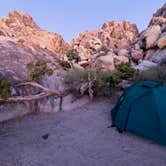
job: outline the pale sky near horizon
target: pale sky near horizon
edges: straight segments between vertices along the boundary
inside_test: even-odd
[[[114,20],[120,21],[124,20],[128,20],[133,23],[137,25],[140,31],[146,28],[154,12],[163,5],[166,1],[162,0],[118,0],[58,0],[32,0],[34,1],[26,0],[0,0],[0,17],[7,15],[10,11],[14,10],[18,10],[23,11],[27,13],[32,16],[35,21],[41,28],[58,33],[62,35],[64,39],[69,41],[82,31],[87,30],[99,29],[104,22]]]

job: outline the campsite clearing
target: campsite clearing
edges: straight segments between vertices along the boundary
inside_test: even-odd
[[[113,105],[106,99],[98,99],[82,108],[68,112],[50,113],[39,113],[34,115],[30,115],[23,118],[8,122],[0,125],[0,166],[55,166],[53,165],[62,166],[127,166],[166,166],[166,148],[155,144],[147,140],[126,133],[122,134],[118,133],[114,128],[107,128],[110,124],[110,111]],[[43,141],[42,136],[47,133],[49,133],[49,138]]]

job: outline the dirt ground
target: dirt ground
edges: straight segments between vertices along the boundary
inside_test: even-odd
[[[114,128],[107,128],[110,124],[110,112],[112,105],[109,100],[104,100],[98,99],[82,108],[67,112],[51,113],[43,113],[27,116],[23,118],[0,125],[0,166],[166,166],[166,147],[162,147],[151,142],[127,133],[121,134],[117,132]],[[42,136],[48,133],[50,134],[47,140],[43,140]]]

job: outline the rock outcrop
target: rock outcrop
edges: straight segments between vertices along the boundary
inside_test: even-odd
[[[33,20],[30,16],[22,12],[14,11],[8,14],[10,15],[5,17],[0,20],[0,60],[1,58],[0,67],[0,75],[1,79],[5,78],[9,80],[13,83],[24,82],[30,80],[30,75],[27,69],[27,63],[34,62],[40,60],[44,60],[53,71],[53,75],[48,78],[46,75],[44,75],[41,83],[45,86],[49,88],[58,90],[65,91],[66,86],[63,80],[65,72],[59,64],[58,62],[60,56],[64,56],[69,47],[69,46],[63,39],[60,35],[42,30]]]
[[[108,71],[108,70],[112,71],[115,70],[114,59],[112,55],[110,54],[111,55],[107,54],[109,55],[103,56],[98,57],[93,65],[93,68],[99,68],[97,69]]]
[[[101,32],[99,37],[105,46],[114,50],[117,49],[122,49],[127,48],[137,39],[138,35],[138,30],[136,25],[131,23],[127,21],[123,21],[122,23],[119,23],[115,21],[110,21],[112,22],[107,22],[103,24],[102,28],[102,32]]]
[[[11,80],[22,81],[28,80],[28,72],[26,66],[29,63],[34,61],[43,59],[44,60],[51,63],[52,64],[56,64],[52,62],[55,62],[54,54],[51,53],[53,52],[48,51],[36,46],[36,50],[38,50],[36,53],[32,52],[31,49],[25,48],[19,45],[18,44],[16,40],[6,37],[0,37],[0,60],[1,58],[0,67],[0,73],[6,77]]]
[[[114,55],[110,60],[111,62],[111,59],[116,62],[120,60],[122,62],[126,62],[126,57],[129,57],[129,49],[131,45],[135,42],[138,36],[138,30],[135,24],[132,24],[127,21],[123,21],[122,23],[119,23],[115,21],[110,21],[112,22],[108,22],[104,23],[101,29],[89,31],[82,32],[75,38],[74,38],[70,44],[72,48],[76,49],[79,53],[81,57],[82,61],[83,60],[96,57],[105,55],[109,57],[111,56],[107,53],[112,51],[112,56],[114,53],[115,57]],[[110,68],[114,69],[114,67],[112,67],[117,65],[115,64],[111,64],[113,65],[107,68],[112,69]],[[99,64],[97,59],[97,63],[96,61],[95,64]],[[102,57],[98,59],[103,59],[103,57]],[[117,56],[121,55],[120,56],[120,57]]]
[[[136,40],[138,36],[138,32],[137,28],[135,24],[132,24],[127,21],[123,21],[122,23],[119,23],[115,21],[110,21],[112,22],[108,22],[104,23],[101,29],[97,30],[88,31],[82,32],[75,38],[73,40],[71,43],[71,46],[76,49],[83,55],[86,56],[87,54],[90,56],[98,51],[104,46],[108,48],[113,50],[126,49]]]
[[[54,71],[52,76],[48,77],[46,74],[42,76],[41,84],[45,87],[64,93],[68,87],[65,85],[64,78],[65,72],[59,64],[58,61],[60,56],[64,56],[69,47],[69,46],[63,39],[60,35],[42,30],[33,20],[30,16],[22,12],[14,11],[5,17],[0,20],[0,75],[0,79],[6,79],[12,82],[11,95],[18,97],[37,95],[41,91],[36,88],[30,87],[25,87],[19,88],[17,85],[22,82],[30,81],[31,80],[29,71],[27,69],[27,63],[34,62],[40,60],[44,60],[50,68]],[[55,97],[49,96],[46,98],[44,98],[36,102],[36,100],[32,101],[24,101],[15,103],[15,108],[19,110],[18,108],[23,109],[28,108],[27,111],[23,111],[26,113],[36,110],[36,111],[40,111],[44,108],[51,111],[51,110],[55,111],[55,104],[56,106],[56,111],[58,111],[59,102]],[[6,104],[0,108],[0,111],[3,111],[5,107],[12,112],[14,104]]]
[[[140,35],[136,43],[132,49],[131,56],[131,60],[132,58],[134,62],[139,63],[143,60],[148,60],[157,64],[159,64],[166,59],[166,4],[164,4],[161,8],[157,10],[157,12],[153,14],[153,17],[150,22],[148,26]]]
[[[17,11],[12,11],[14,12],[9,13],[9,15],[5,17],[0,20],[0,36],[3,36],[12,38],[16,40],[18,44],[22,45],[25,47],[31,48],[33,50],[36,48],[32,46],[34,45],[41,48],[46,49],[53,52],[56,56],[65,54],[69,47],[69,46],[63,39],[59,34],[54,33],[43,30],[33,21],[32,17],[25,13]]]

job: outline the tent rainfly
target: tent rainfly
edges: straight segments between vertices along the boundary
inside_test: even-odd
[[[166,86],[156,82],[146,81],[142,81],[144,82],[139,82],[134,84],[127,89],[125,91],[121,97],[120,98],[117,104],[113,109],[111,112],[112,122],[112,126],[116,126],[119,132],[127,131],[143,137],[146,138],[153,140],[153,141],[163,145],[166,145]]]

